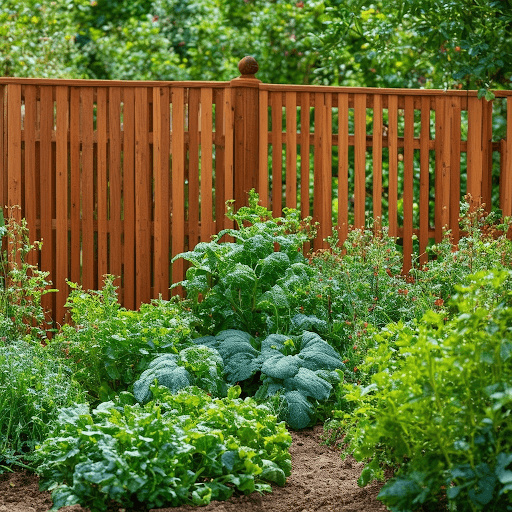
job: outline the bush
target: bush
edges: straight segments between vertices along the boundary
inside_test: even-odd
[[[360,480],[361,485],[383,474],[381,463],[393,466],[397,471],[381,490],[379,497],[393,512],[413,512],[422,504],[431,505],[440,499],[448,501],[451,510],[507,510],[512,483],[512,423],[510,413],[512,402],[512,294],[503,289],[503,283],[512,276],[508,271],[480,272],[470,277],[468,286],[457,286],[451,305],[459,313],[446,324],[442,313],[428,312],[419,324],[417,331],[403,330],[399,334],[381,338],[381,345],[369,353],[366,369],[377,368],[368,386],[344,385],[345,399],[355,404],[353,413],[337,413],[338,420],[325,427],[342,427],[347,448],[359,460],[370,460],[363,471]],[[489,306],[489,287],[499,299]]]

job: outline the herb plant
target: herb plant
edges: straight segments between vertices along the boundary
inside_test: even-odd
[[[504,282],[511,277],[509,271],[475,273],[467,286],[457,286],[451,305],[459,313],[446,323],[443,314],[428,311],[415,331],[403,330],[398,334],[382,338],[379,346],[368,354],[367,369],[378,369],[367,386],[344,384],[345,400],[355,403],[355,409],[349,414],[340,412],[338,425],[345,435],[344,442],[357,459],[369,461],[362,473],[360,483],[365,484],[373,478],[383,476],[381,463],[395,466],[395,474],[382,489],[378,497],[393,511],[413,512],[422,505],[432,506],[440,499],[447,500],[450,510],[507,510],[512,484],[512,425],[510,413],[512,402],[512,333],[512,309],[510,292],[503,289]],[[493,288],[499,299],[489,305],[488,286]]]
[[[57,417],[59,408],[69,406],[76,401],[82,402],[85,394],[74,380],[70,369],[60,361],[53,358],[48,348],[36,343],[30,343],[22,340],[8,341],[0,341],[0,462],[5,461],[9,463],[21,464],[21,458],[30,461],[34,447],[45,439]]]
[[[154,400],[143,406],[136,404],[133,395],[123,392],[115,402],[102,403],[92,411],[84,404],[62,410],[57,428],[38,451],[43,463],[38,469],[43,481],[43,489],[53,490],[54,511],[64,506],[78,503],[96,511],[106,511],[110,500],[124,507],[135,507],[139,510],[184,504],[207,505],[211,500],[227,500],[235,489],[246,494],[255,491],[272,491],[268,481],[282,486],[291,472],[291,461],[288,449],[291,444],[291,438],[283,423],[278,423],[265,406],[258,405],[250,398],[239,400],[240,387],[230,388],[227,398],[214,400],[197,387],[186,388],[173,395],[164,387],[152,387]]]
[[[216,349],[224,361],[226,378],[229,385],[245,381],[245,390],[252,392],[251,385],[259,387],[254,395],[257,400],[264,400],[282,391],[285,409],[282,414],[288,425],[296,429],[305,428],[314,418],[315,404],[328,399],[332,390],[332,384],[336,384],[341,380],[336,370],[344,366],[337,352],[317,334],[306,331],[300,336],[289,337],[279,334],[272,334],[259,343],[250,334],[237,330],[227,330],[219,332],[215,337],[211,336],[194,339],[195,343]]]

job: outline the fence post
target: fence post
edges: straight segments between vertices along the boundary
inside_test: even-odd
[[[259,84],[262,82],[254,77],[260,67],[253,57],[248,56],[239,61],[238,67],[242,76],[231,80],[230,85],[232,89],[232,103],[234,110],[234,122],[233,147],[234,151],[233,166],[233,189],[236,209],[247,204],[248,191],[253,188],[258,191],[259,147]]]

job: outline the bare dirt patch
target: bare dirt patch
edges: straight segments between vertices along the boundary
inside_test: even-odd
[[[257,493],[246,496],[233,496],[230,500],[222,502],[213,502],[202,508],[189,506],[155,509],[151,512],[183,512],[187,511],[216,512],[371,512],[388,510],[376,498],[382,484],[374,483],[362,489],[356,484],[362,468],[352,457],[342,460],[338,449],[320,444],[320,437],[324,427],[319,426],[299,432],[291,432],[293,443],[290,450],[292,458],[292,474],[284,487],[273,486],[273,492],[262,496]],[[37,477],[24,471],[0,475],[0,512],[47,512],[52,506],[51,495],[46,492],[39,492]],[[61,512],[90,512],[79,506],[61,508]],[[108,510],[112,512],[119,512],[123,510],[116,506]]]

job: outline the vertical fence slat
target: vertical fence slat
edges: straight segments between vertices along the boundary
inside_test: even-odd
[[[435,221],[435,240],[438,244],[442,239],[442,230],[444,226],[442,215],[442,192],[443,155],[443,139],[446,135],[445,122],[445,103],[444,98],[437,97],[435,100],[435,185],[435,211],[434,215]]]
[[[325,125],[324,130],[324,143],[322,155],[322,196],[324,200],[322,204],[323,210],[322,216],[324,220],[325,227],[323,237],[323,239],[332,235],[332,93],[326,93],[324,97],[325,101],[324,112]],[[327,248],[329,243],[323,242],[321,247]]]
[[[122,264],[121,235],[122,231],[121,218],[121,189],[122,185],[121,176],[121,114],[120,110],[121,102],[121,88],[112,86],[109,90],[109,109],[108,113],[109,121],[108,125],[109,133],[108,145],[109,149],[109,263],[109,273],[119,277],[115,281],[115,285],[119,287],[122,268]]]
[[[17,206],[21,209],[13,209],[12,214],[17,222],[21,222],[22,193],[22,168],[21,133],[21,85],[17,84],[10,84],[8,95],[8,118],[7,122],[8,130],[8,153],[9,157],[8,164],[8,207]]]
[[[347,238],[348,232],[348,139],[349,135],[348,118],[348,94],[339,92],[338,97],[338,222],[339,240],[342,245]]]
[[[70,271],[71,281],[75,283],[81,283],[81,223],[80,219],[81,213],[81,195],[80,172],[80,132],[81,126],[80,116],[81,108],[79,87],[71,87],[70,92],[69,132],[70,144],[70,227],[71,231],[70,244]]]
[[[102,287],[103,277],[108,271],[108,248],[107,244],[108,230],[108,222],[107,199],[108,189],[107,166],[107,88],[101,87],[97,89],[97,111],[96,115],[97,131],[97,179],[98,201],[97,210],[98,232],[97,236],[98,282],[98,287]]]
[[[200,90],[192,87],[189,92],[188,119],[189,143],[189,177],[188,196],[189,248],[191,249],[200,241],[199,220],[199,196],[200,198],[199,188],[199,126]]]
[[[500,198],[502,198],[501,206],[503,214],[503,216],[512,216],[512,96],[507,96],[507,132],[505,144],[505,160],[503,168],[504,171],[500,181]]]
[[[449,205],[449,224],[451,231],[452,240],[457,243],[459,239],[459,224],[460,202],[460,170],[461,148],[461,104],[460,97],[453,97],[450,99],[451,121],[450,140],[449,144],[450,160],[450,186],[449,184],[450,193],[448,201]]]
[[[395,94],[388,97],[388,144],[389,150],[388,205],[388,212],[389,234],[392,237],[398,237],[397,223],[398,175],[398,123],[398,98]]]
[[[93,90],[90,86],[81,89],[82,99],[82,117],[81,121],[82,129],[82,238],[82,282],[85,289],[94,289],[94,227],[93,223],[94,207],[94,196],[93,155]]]
[[[175,256],[184,251],[185,247],[184,212],[184,169],[185,165],[184,154],[184,89],[177,87],[172,89],[172,255]],[[183,280],[184,276],[184,266],[182,258],[174,262],[172,270],[172,277],[174,283]]]
[[[135,309],[135,200],[135,89],[130,87],[125,87],[123,93],[123,199],[123,281],[124,303],[125,307],[131,309]]]
[[[225,89],[224,94],[223,112],[224,124],[224,129],[223,133],[225,144],[224,175],[224,201],[230,200],[234,199],[233,166],[234,162],[234,139],[233,135],[234,123],[234,111],[232,101],[232,95],[230,89]],[[224,224],[223,225],[224,228],[230,228],[234,227],[234,221],[228,219],[224,216],[223,220]],[[265,158],[264,162],[267,163],[267,159]],[[259,164],[261,167],[261,159]],[[223,212],[225,208],[223,204]]]
[[[136,254],[135,258],[136,264],[136,279],[135,296],[136,308],[139,308],[140,304],[149,302],[151,295],[151,280],[150,253],[151,233],[150,229],[151,209],[149,171],[148,158],[149,154],[148,125],[148,89],[144,87],[136,87],[135,92],[135,194],[136,229],[135,238]]]
[[[154,298],[161,296],[164,300],[168,300],[169,276],[169,246],[168,183],[168,153],[165,149],[168,145],[169,123],[169,95],[167,87],[154,87],[153,92],[153,157],[154,179],[154,245],[153,258],[154,280]]]
[[[213,99],[215,106],[215,145],[214,149],[215,159],[215,182],[214,186],[215,202],[214,208],[215,212],[215,231],[218,232],[225,228],[225,201],[230,198],[224,198],[224,192],[225,186],[224,182],[225,178],[225,144],[221,143],[224,130],[224,99],[225,89],[217,89],[213,91]]]
[[[67,293],[67,289],[66,278],[68,278],[68,143],[68,113],[69,109],[68,98],[68,92],[69,90],[67,86],[57,86],[56,93],[57,122],[56,127],[56,196],[58,199],[56,202],[56,278],[55,283],[56,287],[59,291],[56,298],[56,310],[53,320],[61,324],[64,317],[64,306]]]
[[[25,154],[25,164],[24,168],[25,180],[25,216],[29,229],[29,239],[32,244],[36,239],[36,233],[37,203],[35,199],[38,195],[38,191],[36,169],[36,134],[35,130],[36,126],[36,86],[32,85],[25,85],[25,118],[24,122]],[[38,265],[38,255],[35,251],[31,251],[28,256],[28,262],[33,265]]]
[[[287,92],[285,97],[286,109],[286,190],[285,194],[286,202],[286,206],[290,208],[297,208],[297,118],[297,98],[295,92]]]
[[[429,220],[429,199],[430,177],[429,168],[430,146],[430,97],[422,97],[421,102],[421,118],[420,141],[420,187],[419,210],[419,242],[420,262],[423,266],[427,261],[427,257],[426,248],[428,244]]]
[[[272,210],[274,217],[282,216],[282,96],[281,92],[273,92],[271,95],[272,121],[272,190],[271,194],[272,200]]]
[[[268,96],[269,96],[267,91],[259,91],[259,160],[258,183],[258,188],[260,199],[260,203],[267,208],[269,207],[269,182],[268,159]]]
[[[366,177],[365,173],[366,169],[366,94],[355,94],[354,97],[354,140],[354,156],[355,160],[354,167],[354,224],[356,228],[363,228],[365,225],[365,187]]]
[[[468,124],[467,147],[467,191],[472,197],[472,202],[479,202],[482,194],[482,183],[483,177],[482,168],[483,164],[482,145],[482,102],[475,97],[468,97]]]
[[[382,96],[376,93],[373,98],[373,124],[372,147],[373,191],[372,189],[373,210],[373,217],[377,220],[377,227],[381,227],[382,207],[382,130],[383,126],[382,103]]]
[[[212,189],[213,180],[212,151],[212,131],[213,127],[212,122],[212,88],[201,88],[201,181],[200,185],[201,191],[201,241],[209,241],[214,230],[213,223],[213,212]]]
[[[403,201],[403,216],[404,220],[403,231],[403,272],[406,273],[411,269],[412,263],[412,252],[413,247],[412,243],[413,229],[413,194],[414,189],[413,185],[414,175],[414,105],[412,96],[405,96],[404,121],[404,178]]]
[[[7,144],[5,138],[7,135],[7,130],[5,129],[7,112],[6,104],[8,85],[0,85],[0,208],[3,208],[7,203],[6,197],[8,186],[7,150]]]
[[[52,220],[52,205],[53,201],[52,192],[52,131],[54,123],[54,107],[52,86],[41,86],[40,92],[41,96],[40,121],[40,180],[41,208],[41,237],[43,241],[43,245],[41,253],[41,266],[42,270],[50,272],[48,279],[55,283],[55,276],[53,270],[55,258],[54,257],[54,250]],[[45,294],[42,299],[42,305],[44,309],[48,311],[52,310],[52,299],[51,294]],[[9,158],[11,161],[11,154]]]
[[[485,205],[485,211],[490,212],[492,208],[492,106],[493,102],[482,99],[482,183],[482,198]]]
[[[306,217],[310,215],[309,187],[310,175],[310,164],[309,160],[310,156],[310,94],[306,92],[304,93],[300,93],[301,109],[301,146],[300,150],[301,160],[301,168],[300,172],[301,178],[301,213],[302,217]]]

